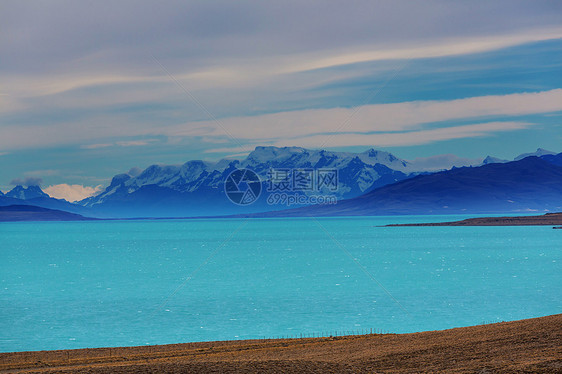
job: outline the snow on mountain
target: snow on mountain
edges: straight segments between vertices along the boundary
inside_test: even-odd
[[[338,189],[333,193],[340,199],[359,195],[381,186],[407,178],[407,174],[401,171],[408,169],[408,163],[386,152],[371,149],[362,153],[336,152],[321,150],[310,150],[298,147],[257,147],[243,161],[222,159],[215,163],[198,160],[189,161],[182,165],[152,165],[136,176],[128,174],[120,174],[115,176],[108,187],[102,193],[79,202],[83,205],[91,207],[119,201],[130,201],[140,194],[145,200],[148,193],[158,194],[160,199],[165,202],[165,191],[208,198],[212,194],[224,198],[224,183],[229,173],[238,168],[249,168],[256,172],[264,182],[268,180],[268,172],[272,169],[296,169],[301,168],[324,169],[338,169]]]
[[[250,153],[248,157],[241,162],[241,167],[257,167],[261,169],[265,167],[288,167],[299,168],[303,167],[324,168],[339,168],[343,167],[356,157],[362,162],[367,165],[372,165],[381,164],[393,170],[402,171],[408,167],[408,162],[397,158],[393,155],[387,152],[371,149],[361,153],[341,152],[335,152],[323,150],[310,150],[299,147],[286,147],[280,148],[271,146],[265,147],[260,146]]]
[[[491,164],[480,167],[461,168],[419,176],[380,188],[358,197],[341,201],[333,205],[316,205],[278,212],[270,212],[258,215],[266,217],[315,216],[354,216],[412,214],[460,214],[521,213],[531,211],[556,212],[562,210],[562,168],[553,163],[542,158],[532,157],[517,161]]]
[[[410,162],[397,158],[389,152],[381,151],[372,148],[358,155],[360,160],[369,165],[381,164],[391,169],[404,172],[411,168]]]
[[[530,153],[524,153],[519,155],[515,157],[513,161],[518,161],[531,156],[535,156],[539,157],[551,155],[555,155],[557,153],[550,151],[546,150],[542,148],[538,148],[537,151]],[[472,166],[480,166],[497,163],[504,163],[509,162],[509,160],[499,159],[501,158],[493,157],[488,155],[481,163],[477,165]]]
[[[28,200],[41,197],[50,197],[45,193],[43,192],[39,186],[33,186],[25,187],[18,185],[15,187],[4,196],[23,200]]]
[[[189,161],[181,165],[152,165],[141,171],[136,169],[127,173],[116,175],[106,189],[101,193],[79,202],[83,206],[92,208],[95,214],[108,216],[135,217],[145,216],[160,217],[206,215],[219,215],[240,213],[242,208],[248,212],[253,212],[282,209],[281,205],[274,207],[266,204],[270,191],[266,192],[271,169],[336,169],[338,174],[338,185],[335,191],[327,190],[301,191],[302,194],[325,194],[334,195],[338,200],[353,198],[370,192],[378,188],[392,184],[419,174],[429,174],[428,171],[449,170],[454,167],[471,166],[475,167],[483,165],[503,163],[506,161],[488,155],[484,160],[461,158],[454,155],[441,155],[407,161],[396,157],[390,153],[371,149],[360,153],[305,149],[300,147],[285,147],[259,146],[243,160],[223,159],[217,162],[209,162],[198,160]],[[229,203],[224,191],[226,178],[233,170],[247,168],[257,173],[262,181],[262,195],[258,201],[250,206],[241,207]],[[552,152],[540,149],[535,154],[548,154]]]
[[[493,157],[488,155],[482,162],[480,165],[484,165],[496,163],[504,163],[509,162],[508,160],[504,160],[499,158]]]
[[[542,157],[540,156],[551,155],[555,155],[556,153],[542,148],[538,148],[537,151],[530,153],[525,153],[515,157],[514,161],[518,161],[527,157],[533,156]]]

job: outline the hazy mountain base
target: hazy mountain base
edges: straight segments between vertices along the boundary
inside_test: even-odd
[[[34,221],[77,221],[92,220],[92,218],[85,217],[80,215],[58,210],[54,210],[35,206],[25,205],[9,205],[11,206],[0,207],[0,222]]]

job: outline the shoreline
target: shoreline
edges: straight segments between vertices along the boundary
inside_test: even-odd
[[[389,224],[382,227],[401,227],[444,226],[562,226],[562,213],[548,213],[540,216],[521,216],[499,217],[486,217],[472,218],[459,221],[431,223],[419,223],[397,224]],[[552,227],[556,229],[561,227]]]
[[[221,341],[148,346],[0,353],[0,372],[83,372],[96,373],[169,372],[251,372],[262,371],[305,373],[336,372],[398,372],[431,371],[463,372],[476,370],[534,372],[555,372],[562,369],[562,314],[537,318],[433,331],[403,334],[381,334],[351,335],[338,337]]]

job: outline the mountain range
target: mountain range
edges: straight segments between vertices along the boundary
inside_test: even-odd
[[[380,188],[355,198],[340,201],[335,205],[317,205],[278,212],[263,213],[259,216],[348,216],[371,215],[424,214],[484,214],[506,212],[526,213],[531,212],[562,212],[562,153],[546,159],[533,156],[517,161],[491,164],[478,167],[466,167],[425,175],[421,175],[389,185]]]
[[[224,159],[216,163],[211,163],[197,160],[187,162],[182,165],[152,165],[136,176],[121,174],[115,176],[108,187],[100,194],[79,202],[97,215],[106,215],[115,217],[148,216],[220,215],[253,212],[284,208],[284,205],[267,205],[268,189],[268,171],[273,170],[311,169],[338,170],[338,187],[332,193],[339,199],[355,197],[379,187],[408,178],[411,174],[408,163],[388,153],[371,149],[361,153],[333,152],[322,150],[309,150],[297,147],[258,147],[242,161]],[[257,173],[262,181],[262,195],[253,205],[241,206],[230,203],[225,194],[224,185],[228,175],[236,169],[250,169]]]
[[[106,189],[99,194],[76,203],[49,197],[38,186],[16,187],[4,195],[0,193],[0,206],[13,205],[33,205],[101,218],[211,216],[237,214],[249,214],[287,209],[287,204],[268,204],[270,181],[269,170],[314,169],[337,170],[337,189],[327,190],[300,191],[300,195],[328,194],[338,199],[337,205],[305,207],[307,203],[292,206],[302,208],[273,213],[279,215],[307,214],[322,215],[361,214],[415,214],[481,212],[512,212],[530,209],[556,209],[558,196],[556,186],[557,170],[562,166],[561,155],[540,148],[534,153],[520,155],[512,162],[489,156],[472,166],[451,169],[432,173],[419,168],[415,161],[406,161],[389,153],[372,149],[359,153],[312,150],[296,147],[258,147],[243,160],[224,159],[215,163],[195,160],[181,165],[152,165],[140,173],[116,175]],[[251,169],[260,176],[262,195],[252,205],[242,206],[229,202],[225,193],[225,182],[232,171],[244,168]]]

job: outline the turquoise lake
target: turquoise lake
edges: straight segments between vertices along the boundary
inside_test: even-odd
[[[431,330],[543,316],[562,312],[562,231],[550,227],[376,227],[390,223],[433,222],[466,218],[458,216],[411,216],[307,219],[236,219],[11,223],[0,223],[0,352],[177,343],[197,341],[222,340],[338,333],[373,329],[399,333]]]

